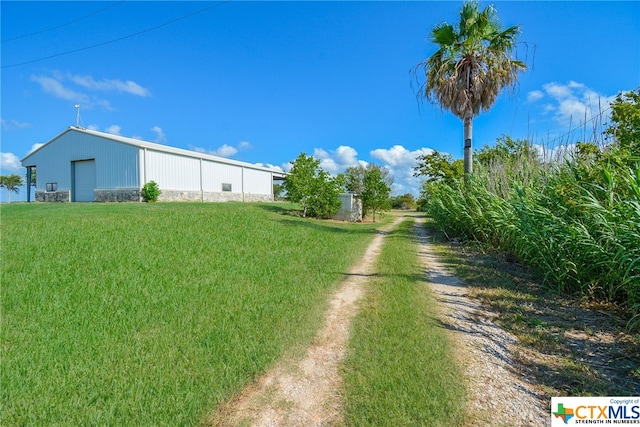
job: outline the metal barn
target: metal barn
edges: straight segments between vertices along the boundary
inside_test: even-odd
[[[251,164],[159,144],[76,127],[70,127],[22,159],[21,164],[26,168],[29,182],[34,169],[36,173],[35,201],[96,202],[123,201],[141,201],[141,188],[150,181],[155,181],[161,190],[160,201],[273,201],[273,181],[284,179],[285,173]],[[27,186],[27,201],[31,201],[31,187]]]

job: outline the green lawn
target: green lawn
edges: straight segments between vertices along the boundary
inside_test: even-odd
[[[288,204],[33,204],[2,205],[1,209],[1,398],[0,425],[194,426],[203,420],[209,412],[278,359],[286,349],[311,341],[318,327],[329,292],[362,254],[379,224],[345,224],[303,219],[287,213]]]
[[[345,380],[345,424],[349,426],[397,427],[402,426],[458,426],[464,424],[465,408],[465,391],[464,378],[453,355],[453,350],[445,331],[436,319],[435,303],[430,296],[423,269],[418,263],[417,248],[413,231],[413,220],[406,220],[386,238],[375,276],[369,284],[362,309],[355,320],[343,369]]]

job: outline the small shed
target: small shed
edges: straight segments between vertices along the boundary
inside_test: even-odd
[[[156,182],[162,192],[158,201],[273,201],[273,181],[285,179],[284,172],[247,163],[169,146],[76,127],[70,127],[22,159],[22,166],[26,167],[28,181],[34,169],[36,173],[35,201],[94,202],[123,201],[141,201],[141,188],[150,181]],[[31,201],[31,187],[27,186],[27,201]]]
[[[363,218],[362,200],[359,195],[352,193],[344,193],[339,195],[339,199],[341,203],[339,212],[333,216],[333,219],[354,222],[361,222]]]

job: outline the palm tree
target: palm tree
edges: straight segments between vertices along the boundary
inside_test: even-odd
[[[0,176],[0,188],[6,188],[8,193],[8,202],[11,203],[11,192],[19,193],[19,187],[23,185],[24,181],[20,175],[13,174],[6,176]]]
[[[464,171],[467,176],[472,172],[472,119],[482,111],[488,110],[493,104],[499,92],[506,87],[513,87],[517,82],[518,72],[526,69],[526,64],[511,58],[511,52],[515,47],[520,29],[517,25],[502,30],[495,9],[490,5],[480,12],[477,1],[469,1],[464,3],[460,13],[460,21],[457,28],[447,23],[441,23],[432,30],[432,41],[440,47],[432,56],[417,65],[416,69],[424,69],[426,80],[422,87],[425,96],[429,101],[437,103],[464,121]]]

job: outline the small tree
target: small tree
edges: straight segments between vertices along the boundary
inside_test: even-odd
[[[355,166],[347,168],[342,176],[346,191],[360,195],[362,201],[363,217],[367,216],[372,211],[374,223],[376,212],[387,210],[391,207],[389,196],[393,179],[390,175],[388,169],[375,164],[371,163],[366,166]]]
[[[19,194],[19,187],[24,185],[24,181],[22,177],[16,174],[5,176],[0,176],[0,188],[6,188],[8,196],[8,202],[11,203],[11,192],[16,192],[14,193]]]
[[[309,211],[310,215],[319,218],[327,218],[338,212],[341,204],[339,198],[342,186],[339,179],[332,177],[325,171],[320,169],[314,183],[314,191],[309,201]]]
[[[442,154],[435,150],[431,153],[417,157],[418,164],[414,170],[414,176],[422,176],[426,178],[422,185],[420,195],[417,201],[417,207],[419,211],[425,211],[428,200],[438,183],[443,182],[449,185],[453,185],[464,177],[464,170],[463,161],[459,159],[454,161],[451,155],[447,154]]]
[[[372,221],[376,222],[376,213],[382,212],[390,209],[390,199],[391,185],[392,181],[387,169],[374,164],[369,164],[366,168],[363,183],[363,191],[361,195],[363,206],[367,211],[372,213]]]
[[[303,218],[308,215],[316,217],[327,217],[339,211],[340,203],[338,196],[340,189],[340,181],[332,177],[320,167],[320,161],[312,156],[308,156],[304,153],[301,153],[294,162],[291,170],[285,180],[283,186],[287,193],[286,198],[290,201],[302,204]]]
[[[464,173],[462,160],[454,160],[450,154],[443,154],[435,150],[431,153],[426,155],[422,155],[417,158],[418,163],[414,170],[414,176],[421,176],[425,177],[427,181],[444,181],[450,184],[462,177]]]
[[[403,195],[399,195],[391,198],[391,209],[401,209],[406,210],[415,208],[416,204],[414,196],[410,193],[406,193]]]
[[[141,192],[142,197],[144,202],[157,202],[158,198],[161,193],[161,191],[158,186],[158,184],[154,181],[150,181],[144,185]]]
[[[345,187],[346,191],[351,193],[358,194],[362,194],[364,190],[364,177],[366,169],[364,166],[352,166],[347,168],[343,174],[343,179],[345,183]]]
[[[636,153],[640,152],[640,87],[635,91],[631,91],[624,93],[620,93],[611,104],[612,115],[611,116],[612,125],[606,129],[605,133],[614,137],[615,142],[619,145],[621,149],[627,150],[631,153]]]
[[[291,169],[283,184],[287,194],[286,199],[292,202],[301,204],[303,209],[303,217],[306,217],[309,199],[313,193],[314,180],[320,167],[320,161],[311,156],[307,156],[305,153],[301,153],[295,160]]]

